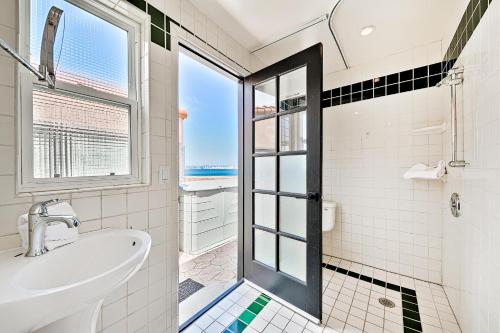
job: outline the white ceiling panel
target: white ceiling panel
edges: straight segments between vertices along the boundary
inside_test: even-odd
[[[339,6],[333,19],[333,27],[340,42],[350,66],[356,66],[406,50],[433,42],[443,40],[445,46],[451,37],[469,0],[343,0]],[[254,0],[250,1],[232,0],[192,0],[195,6],[215,22],[225,31],[250,50],[254,50],[293,32],[315,19],[330,12],[337,0]],[[266,65],[273,63],[319,42],[324,44],[324,72],[328,73],[345,69],[339,53],[328,28],[327,20],[253,53]],[[361,29],[368,25],[376,25],[376,31],[365,38],[360,35]]]

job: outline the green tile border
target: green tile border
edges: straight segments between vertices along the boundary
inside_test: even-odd
[[[270,302],[271,298],[265,294],[262,293],[241,313],[239,317],[234,320],[229,326],[225,328],[224,333],[240,333],[244,331],[269,302]]]
[[[159,37],[151,38],[151,42],[152,42],[170,51],[171,51],[171,43],[170,22],[181,28],[188,33],[203,42],[208,47],[248,72],[251,73],[251,71],[243,66],[243,65],[235,61],[201,38],[193,32],[182,25],[157,8],[150,4],[144,0],[124,0],[150,15],[151,19],[151,31],[155,30],[155,34],[163,34],[163,37]],[[158,28],[161,31],[157,31]]]
[[[154,25],[151,25],[151,30],[150,34],[151,42],[152,42],[164,48],[165,48],[166,44],[165,39],[165,32]]]
[[[443,70],[443,71],[447,71],[451,69],[465,47],[482,18],[493,0],[470,0],[452,39],[443,60],[445,64]]]
[[[151,18],[151,23],[155,25],[159,28],[163,30],[165,30],[165,25],[166,15],[164,14],[159,10],[153,6],[149,4],[148,3],[147,9],[148,7],[148,11],[147,11]]]

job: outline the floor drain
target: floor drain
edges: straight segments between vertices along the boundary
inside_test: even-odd
[[[395,307],[395,303],[390,300],[386,298],[379,298],[379,303],[385,307],[393,308]]]

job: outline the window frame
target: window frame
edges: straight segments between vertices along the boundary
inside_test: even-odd
[[[110,187],[137,186],[149,185],[150,179],[149,173],[148,144],[149,139],[148,130],[148,99],[149,95],[148,80],[149,29],[150,21],[149,15],[131,7],[111,9],[99,1],[89,0],[63,0],[127,31],[128,41],[128,98],[84,86],[60,81],[56,81],[55,93],[66,95],[76,95],[85,99],[102,101],[106,103],[113,103],[129,106],[130,175],[113,175],[91,176],[48,178],[34,178],[33,143],[33,90],[51,91],[45,84],[40,82],[30,73],[18,66],[18,132],[17,153],[18,157],[17,180],[17,193],[24,193],[106,188]],[[22,56],[29,60],[30,50],[30,14],[31,0],[21,0],[19,10],[20,20],[19,49]]]

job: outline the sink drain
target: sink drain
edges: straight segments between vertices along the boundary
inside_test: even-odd
[[[379,298],[379,303],[385,307],[393,308],[395,307],[395,303],[390,300],[386,298]]]

